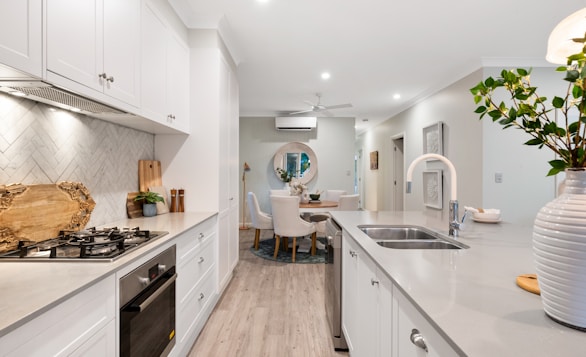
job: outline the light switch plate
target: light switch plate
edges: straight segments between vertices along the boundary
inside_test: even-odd
[[[502,183],[503,181],[503,174],[500,172],[496,172],[495,175],[495,183]]]

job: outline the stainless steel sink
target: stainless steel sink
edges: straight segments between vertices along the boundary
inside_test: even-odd
[[[377,242],[380,246],[388,248],[401,249],[459,249],[466,248],[453,243],[446,241],[441,240],[429,241],[406,241],[379,241]]]
[[[423,227],[402,225],[361,225],[357,227],[378,244],[383,247],[397,249],[465,249],[469,248],[467,245],[446,237],[439,233],[435,232]]]
[[[362,225],[357,227],[360,229],[371,238],[375,239],[396,240],[434,240],[439,238],[438,234],[425,228],[416,226],[401,226],[379,225]]]

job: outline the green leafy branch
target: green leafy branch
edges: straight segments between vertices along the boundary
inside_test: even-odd
[[[551,107],[546,106],[547,98],[538,95],[537,88],[531,85],[530,80],[531,70],[524,69],[506,70],[501,70],[501,76],[497,78],[489,77],[470,89],[477,107],[475,113],[480,114],[480,119],[487,115],[495,122],[501,124],[504,129],[512,127],[523,130],[532,137],[525,145],[536,146],[540,149],[546,147],[553,150],[560,158],[550,161],[551,169],[547,175],[554,175],[568,168],[581,168],[586,167],[586,118],[585,114],[586,100],[584,84],[586,76],[586,58],[584,48],[581,52],[568,57],[567,65],[558,67],[555,71],[566,72],[565,80],[569,82],[567,90],[563,97],[555,96],[551,101]],[[510,104],[495,101],[494,95],[504,90],[510,95]],[[556,123],[554,109],[558,110],[563,116],[563,123]],[[569,115],[577,110],[578,114],[578,120],[572,122]],[[574,40],[584,44],[585,38]]]

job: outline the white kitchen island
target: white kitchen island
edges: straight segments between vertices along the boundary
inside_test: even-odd
[[[426,250],[392,249],[379,246],[356,226],[364,224],[418,225],[447,234],[447,222],[433,215],[420,212],[335,212],[331,214],[344,231],[343,262],[350,265],[350,276],[344,276],[343,281],[350,295],[342,298],[353,303],[344,307],[350,311],[343,319],[354,336],[349,336],[357,349],[355,356],[361,356],[366,352],[371,356],[391,352],[392,356],[440,356],[463,355],[478,357],[507,356],[585,356],[586,333],[562,326],[548,318],[542,309],[540,297],[519,288],[515,281],[519,274],[535,273],[532,248],[532,226],[516,226],[506,222],[487,224],[469,221],[457,240],[467,245],[470,249],[450,250]],[[428,354],[408,341],[412,328],[423,326],[423,337],[432,330],[427,342],[429,349]],[[378,335],[370,330],[370,334],[363,334],[364,324],[353,330],[357,322],[365,323],[365,316],[374,316]],[[367,290],[372,286],[379,290],[373,295]],[[357,256],[357,263],[352,262],[353,254]],[[360,277],[370,279],[361,283]],[[353,314],[357,308],[361,314]]]

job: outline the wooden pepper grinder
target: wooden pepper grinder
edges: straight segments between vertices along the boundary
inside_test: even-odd
[[[178,212],[184,212],[184,189],[179,189],[178,192]]]
[[[177,189],[171,189],[171,203],[170,212],[177,212]]]

